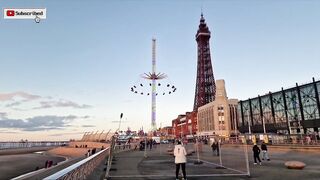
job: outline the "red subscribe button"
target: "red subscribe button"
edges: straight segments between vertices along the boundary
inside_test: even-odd
[[[7,10],[6,13],[7,16],[15,16],[15,14],[14,10]]]

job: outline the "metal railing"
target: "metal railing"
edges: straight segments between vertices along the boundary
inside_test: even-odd
[[[111,153],[111,157],[109,156],[107,173],[109,169],[110,170],[112,159],[112,154],[130,150],[131,148],[134,144],[127,144],[115,145],[115,139],[108,148],[102,150],[97,153],[86,158],[56,173],[45,178],[44,180],[51,180],[55,179],[60,180],[82,180],[86,179],[101,162],[106,159],[106,157]]]
[[[68,145],[69,142],[67,141],[56,141],[58,142],[50,141],[34,141],[36,142],[30,141],[31,142],[27,141],[29,142],[0,142],[0,149],[8,149],[23,148],[38,147],[42,147],[59,146],[63,146]]]
[[[301,134],[287,135],[267,134],[244,134],[246,135],[242,135],[237,139],[232,139],[228,138],[227,143],[234,144],[241,143],[246,140],[248,144],[260,143],[265,142],[270,145],[278,145],[299,146],[320,146],[320,141],[316,135],[307,135]],[[267,142],[265,139],[267,135]],[[261,136],[263,136],[262,138],[261,140]]]
[[[82,180],[86,179],[86,177],[90,175],[93,170],[105,159],[109,152],[109,148],[106,148],[93,155],[90,156],[60,171],[52,175],[45,178],[43,179],[46,180],[54,180],[52,179],[59,180]]]

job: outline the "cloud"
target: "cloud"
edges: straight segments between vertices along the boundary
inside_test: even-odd
[[[65,100],[61,100],[57,101],[42,101],[40,102],[40,106],[38,107],[32,108],[35,109],[42,109],[58,107],[69,107],[76,108],[80,109],[91,108],[92,106],[84,104],[81,105],[71,101]]]
[[[10,107],[19,106],[22,102],[23,101],[19,101],[11,103],[10,103],[5,106],[6,107]]]
[[[19,119],[4,119],[0,120],[0,128],[14,129],[18,129],[24,131],[39,131],[48,130],[59,129],[63,129],[70,126],[69,124],[78,117],[73,115],[68,115],[70,116],[37,116],[23,120]]]
[[[57,100],[50,96],[43,97],[41,96],[28,93],[20,91],[21,92],[6,93],[0,94],[0,101],[6,102],[5,108],[10,108],[18,111],[22,110],[39,109],[43,109],[61,107],[59,108],[69,107],[78,109],[82,109],[91,108],[92,106],[85,104],[79,104],[75,102],[68,100],[61,99]],[[24,105],[24,103],[25,103],[36,100],[37,100],[34,105],[30,108],[25,108],[21,109],[20,107]],[[36,105],[36,104],[40,104],[41,105]]]
[[[8,93],[0,94],[0,101],[8,101],[13,100],[18,97],[23,98],[25,102],[26,101],[29,101],[41,98],[41,96],[31,94],[24,92],[15,92],[13,93]]]
[[[82,127],[97,127],[94,125],[82,125]]]
[[[20,134],[20,132],[12,131],[0,131],[0,134]]]
[[[76,132],[72,133],[59,133],[48,135],[51,136],[59,136],[72,135],[84,134],[84,132]]]
[[[0,112],[0,119],[4,119],[7,118],[7,113],[5,112]]]

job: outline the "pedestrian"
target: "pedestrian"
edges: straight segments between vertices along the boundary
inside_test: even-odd
[[[148,139],[146,143],[147,145],[146,147],[148,150],[149,146],[150,141]]]
[[[217,149],[216,143],[214,142],[213,141],[211,146],[213,154],[214,154]]]
[[[145,142],[141,141],[140,142],[139,150],[142,151],[143,151],[144,147],[144,143]]]
[[[153,143],[152,139],[149,140],[150,150],[152,150]]]
[[[262,152],[262,160],[266,160],[265,159],[268,161],[270,161],[270,159],[268,155],[267,144],[266,146],[265,142],[262,142],[261,148]]]
[[[218,156],[220,155],[220,147],[221,143],[220,145],[219,140],[216,144],[217,157]]]
[[[48,168],[48,165],[49,161],[47,159],[45,163],[45,168]]]
[[[48,168],[49,168],[53,165],[53,161],[50,160],[48,163]]]
[[[90,155],[90,148],[87,152],[87,157],[91,156]]]
[[[175,144],[174,152],[176,168],[176,179],[178,180],[178,178],[180,167],[181,165],[183,176],[184,179],[187,180],[186,177],[186,168],[185,170],[186,162],[186,154],[187,156],[186,149],[185,150],[184,146],[181,145],[181,141],[178,141],[176,146]]]
[[[306,141],[308,145],[310,145],[311,139],[309,135],[306,136]]]
[[[153,148],[156,148],[157,144],[157,143],[154,139],[152,143],[153,143]]]
[[[254,144],[253,149],[252,147],[254,159],[254,165],[258,164],[257,163],[257,158],[258,160],[260,165],[261,165],[261,161],[259,156],[260,154],[260,148],[256,145],[258,144]]]

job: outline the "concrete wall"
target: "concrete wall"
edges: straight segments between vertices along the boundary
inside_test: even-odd
[[[82,145],[83,146],[87,145],[87,148],[101,148],[102,146],[106,147],[110,144],[106,143],[94,142],[91,142],[75,141],[74,142],[70,142],[69,145],[71,147],[75,147],[77,145],[79,147]]]

